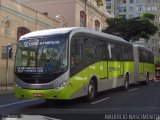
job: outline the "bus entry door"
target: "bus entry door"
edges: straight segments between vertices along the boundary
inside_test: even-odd
[[[100,63],[100,69],[99,67],[100,71],[100,78],[102,79],[107,78],[107,61],[103,61],[101,62]]]
[[[122,49],[122,45],[118,45],[118,52],[117,50],[118,56],[118,61],[120,62],[118,62],[119,76],[123,76],[124,74],[124,65],[123,60],[123,56],[122,52],[123,54]]]

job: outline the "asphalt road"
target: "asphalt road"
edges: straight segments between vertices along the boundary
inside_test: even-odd
[[[115,119],[130,119],[148,118],[159,119],[160,120],[160,82],[153,82],[155,83],[151,83],[148,85],[136,85],[130,86],[128,90],[123,90],[120,88],[107,91],[98,94],[96,98],[92,101],[90,102],[86,102],[81,98],[69,101],[60,101],[46,102],[45,100],[33,99],[16,99],[13,94],[1,95],[0,96],[0,112],[2,116],[0,117],[7,117],[5,116],[14,117],[24,117],[26,115],[41,115],[39,116],[35,116],[40,120],[42,117],[42,120],[52,120],[53,117],[57,120],[85,120]],[[31,117],[27,119],[36,119]]]

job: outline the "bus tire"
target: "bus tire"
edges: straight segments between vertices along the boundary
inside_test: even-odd
[[[92,80],[91,80],[88,86],[88,89],[87,94],[88,92],[86,100],[89,101],[93,100],[95,98],[96,94],[96,83]]]
[[[124,90],[127,90],[129,87],[129,75],[126,74],[124,80]]]

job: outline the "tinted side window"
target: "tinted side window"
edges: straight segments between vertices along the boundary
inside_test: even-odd
[[[97,56],[98,54],[98,58],[101,62],[101,60],[104,61],[102,60],[107,60],[107,42],[102,41],[98,41],[98,51]]]
[[[154,54],[152,53],[150,53],[150,60],[149,58],[150,62],[150,63],[154,64]]]
[[[139,60],[140,62],[144,62],[145,61],[145,57],[144,59],[145,55],[144,57],[145,53],[142,49],[139,49]]]
[[[142,53],[144,53],[144,62],[147,63],[148,63],[149,55],[150,54],[146,51]]]
[[[96,51],[96,47],[95,40],[89,38],[85,38],[84,41],[84,48],[85,60],[88,61],[96,61],[97,57]]]
[[[86,33],[77,33],[72,37],[71,41],[70,52],[70,60],[71,76],[72,76],[80,71],[85,67],[89,65],[94,63],[97,59],[96,49],[97,49],[95,44],[95,40],[91,39],[91,35]]]
[[[142,62],[142,57],[141,56],[142,54],[140,48],[138,52],[139,52],[139,62]]]
[[[151,52],[147,50],[141,49],[139,49],[139,56],[140,62],[151,63],[153,64],[154,62],[154,54]]]
[[[124,61],[133,61],[133,48],[134,47],[130,46],[125,45],[124,47],[123,45],[123,57]]]
[[[117,59],[118,61],[122,61],[123,60],[122,53],[123,55],[122,50],[122,45],[118,45],[117,48]]]
[[[71,53],[71,57],[72,55],[71,59],[72,63],[70,64],[72,65],[71,68],[75,67],[77,65],[82,62],[83,62],[83,55],[82,46],[82,42],[81,38],[74,38],[72,39],[71,50],[72,48]]]
[[[110,43],[108,43],[108,60],[111,61],[117,61],[117,48],[116,44]]]

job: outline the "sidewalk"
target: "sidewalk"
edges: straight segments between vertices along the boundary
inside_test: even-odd
[[[0,95],[6,94],[13,93],[14,84],[8,84],[6,89],[6,84],[0,84]]]

